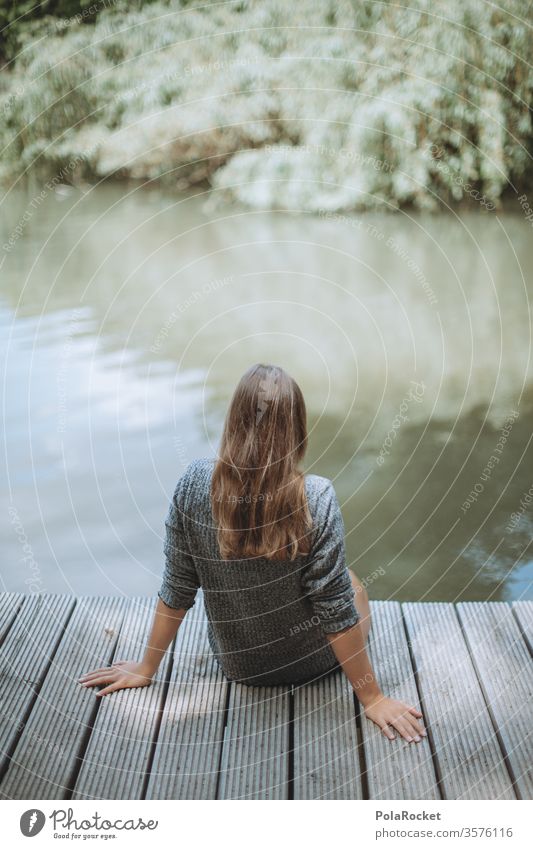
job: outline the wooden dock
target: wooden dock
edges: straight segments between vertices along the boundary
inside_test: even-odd
[[[202,597],[187,616],[151,687],[117,692],[102,699],[76,682],[81,673],[114,660],[141,657],[156,599],[147,598],[75,597],[67,595],[2,593],[0,599],[0,798],[11,799],[533,799],[533,603],[372,603],[373,623],[369,650],[385,693],[421,705],[429,737],[419,744],[388,740],[364,717],[342,672],[303,687],[256,688],[230,683],[223,678],[208,647]]]

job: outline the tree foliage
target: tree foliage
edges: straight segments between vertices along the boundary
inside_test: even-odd
[[[506,0],[498,6],[479,0],[413,0],[407,5],[375,0],[321,0],[206,3],[161,2],[138,4],[105,1],[92,20],[80,19],[80,2],[44,4],[63,18],[49,14],[19,23],[18,54],[1,75],[2,145],[0,176],[6,181],[27,170],[46,176],[71,163],[71,178],[127,177],[162,180],[182,188],[209,180],[217,190],[217,197],[236,198],[256,208],[283,207],[313,210],[330,210],[409,205],[428,209],[441,200],[497,205],[509,186],[515,189],[531,185],[531,104],[533,85],[532,2]]]

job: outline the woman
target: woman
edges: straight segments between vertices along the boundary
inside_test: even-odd
[[[328,479],[299,471],[307,446],[306,409],[300,387],[282,368],[256,364],[240,380],[228,410],[217,460],[203,459],[192,462],[178,482],[166,518],[165,569],[148,644],[141,662],[124,661],[87,673],[78,680],[86,687],[107,685],[95,695],[104,696],[119,689],[149,685],[163,657],[201,586],[207,615],[209,643],[226,677],[250,685],[302,684],[342,668],[370,720],[374,721],[389,739],[395,739],[394,729],[409,742],[419,742],[426,733],[417,719],[423,715],[415,708],[381,693],[364,645],[371,625],[368,596],[360,582],[346,568],[343,521],[333,486]]]

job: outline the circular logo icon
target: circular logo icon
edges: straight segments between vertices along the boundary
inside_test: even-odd
[[[29,837],[34,836],[40,832],[44,826],[46,819],[45,815],[40,809],[29,809],[23,813],[20,819],[20,829],[23,835]]]

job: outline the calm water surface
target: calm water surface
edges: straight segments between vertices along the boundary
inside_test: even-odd
[[[533,485],[531,323],[533,231],[518,214],[309,216],[287,212],[252,213],[233,208],[215,211],[208,196],[172,196],[156,190],[106,185],[51,193],[33,210],[31,188],[12,192],[1,205],[1,246],[0,334],[3,367],[3,468],[0,509],[3,589],[130,595],[155,593],[161,580],[163,521],[175,482],[191,459],[215,453],[230,392],[244,369],[258,359],[283,364],[301,384],[308,404],[310,442],[306,470],[332,478],[343,509],[349,565],[370,584],[371,598],[436,600],[532,598]]]

